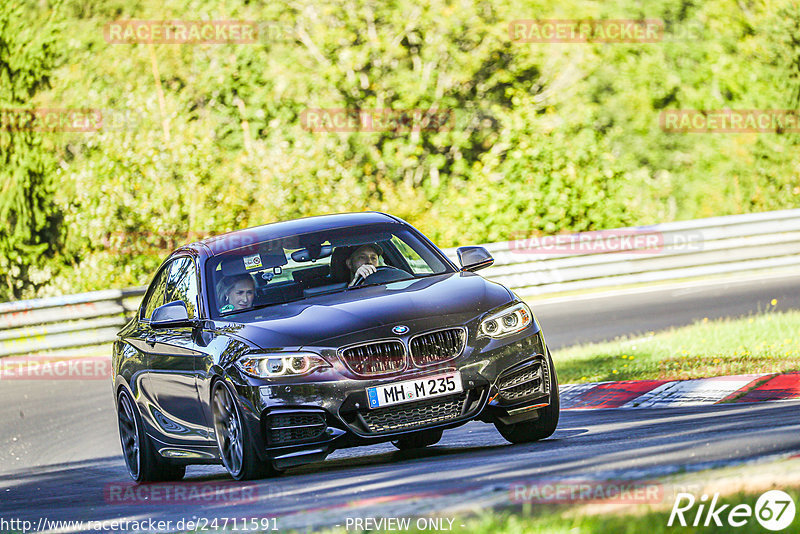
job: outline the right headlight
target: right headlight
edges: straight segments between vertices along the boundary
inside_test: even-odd
[[[533,321],[533,316],[528,306],[524,302],[519,302],[492,314],[483,320],[479,327],[479,337],[484,336],[492,338],[502,338],[517,333],[529,326]]]
[[[329,363],[321,356],[311,352],[292,352],[294,353],[248,354],[236,361],[236,366],[249,375],[260,378],[273,378],[304,375],[320,368],[330,367]]]

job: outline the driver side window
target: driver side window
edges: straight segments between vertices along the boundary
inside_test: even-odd
[[[141,314],[140,319],[149,321],[155,308],[164,304],[166,284],[166,274],[169,268],[167,267],[161,270],[151,284],[141,308]]]
[[[150,320],[155,309],[163,304],[178,300],[183,301],[186,305],[189,318],[198,318],[198,288],[194,262],[191,258],[183,257],[172,261],[162,269],[152,283],[142,303],[140,320]]]
[[[189,319],[198,318],[198,287],[194,261],[188,257],[185,257],[174,260],[167,269],[166,283],[165,304],[178,300],[185,302]]]
[[[397,236],[392,236],[391,242],[402,255],[414,274],[428,274],[433,272],[433,270],[423,258],[409,245]]]

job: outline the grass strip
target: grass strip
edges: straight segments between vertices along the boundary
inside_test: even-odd
[[[768,312],[736,319],[710,320],[706,318],[690,325],[661,332],[650,332],[643,336],[619,338],[610,342],[580,345],[557,351],[553,354],[560,384],[572,383],[629,380],[660,379],[674,380],[756,373],[782,373],[800,370],[800,311],[781,312]]]

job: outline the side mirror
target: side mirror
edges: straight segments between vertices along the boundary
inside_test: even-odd
[[[179,300],[162,305],[156,308],[153,312],[150,323],[151,327],[156,328],[178,327],[187,326],[193,326],[197,324],[197,321],[189,318],[188,311],[184,302]]]
[[[474,271],[491,266],[494,262],[494,260],[488,251],[484,247],[476,246],[467,246],[456,249],[462,271]]]

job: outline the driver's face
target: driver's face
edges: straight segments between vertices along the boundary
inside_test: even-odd
[[[370,264],[376,267],[379,266],[379,256],[375,250],[371,247],[362,247],[354,252],[350,259],[350,269],[354,272],[363,265]]]
[[[243,280],[236,283],[236,284],[230,291],[228,295],[229,303],[233,305],[235,310],[245,309],[250,307],[254,299],[254,286],[252,282],[245,281]]]

